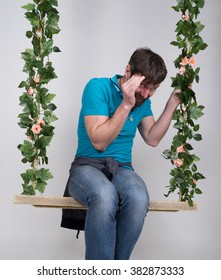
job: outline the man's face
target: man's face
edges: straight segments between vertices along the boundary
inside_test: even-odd
[[[135,105],[136,107],[142,105],[144,101],[151,97],[155,92],[160,85],[161,84],[157,84],[155,85],[146,83],[144,79],[138,87],[135,93],[136,103]]]

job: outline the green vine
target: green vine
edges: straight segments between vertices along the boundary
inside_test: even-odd
[[[49,55],[53,52],[60,52],[59,48],[54,46],[53,35],[59,33],[60,30],[58,26],[59,19],[59,15],[56,8],[58,4],[57,0],[33,0],[33,3],[28,3],[22,7],[25,11],[25,16],[31,25],[31,30],[26,32],[26,38],[31,39],[32,49],[27,49],[21,53],[24,64],[23,70],[28,76],[26,80],[21,82],[18,87],[25,88],[19,99],[21,105],[24,109],[19,115],[19,126],[26,130],[26,140],[17,146],[23,156],[22,163],[28,163],[32,166],[21,174],[23,181],[23,190],[22,194],[29,195],[35,195],[36,191],[43,193],[47,184],[47,181],[53,177],[50,171],[41,165],[48,164],[47,147],[50,143],[54,134],[54,127],[50,124],[58,119],[53,112],[57,108],[52,101],[56,95],[48,91],[45,86],[53,79],[57,78],[52,63],[49,59]]]
[[[198,170],[196,162],[200,160],[198,156],[193,153],[192,140],[199,141],[203,139],[200,133],[199,134],[200,125],[195,122],[204,114],[203,112],[204,106],[198,104],[196,98],[196,94],[193,89],[193,83],[195,82],[199,83],[199,77],[200,67],[196,67],[196,54],[205,49],[207,45],[203,40],[199,34],[203,30],[204,26],[197,18],[200,12],[200,9],[204,7],[205,0],[177,0],[177,5],[172,7],[177,12],[181,12],[181,18],[177,24],[175,32],[176,32],[176,40],[171,42],[171,45],[178,47],[181,51],[181,54],[175,59],[174,64],[178,71],[175,77],[172,77],[172,87],[182,90],[179,96],[181,100],[181,104],[174,114],[174,123],[173,127],[178,130],[172,141],[171,147],[163,152],[163,156],[167,159],[169,159],[174,167],[170,172],[171,178],[168,186],[169,190],[165,196],[168,196],[176,190],[178,190],[179,196],[181,201],[188,201],[189,205],[193,206],[193,199],[195,194],[201,194],[202,192],[198,186],[198,181],[205,178]]]

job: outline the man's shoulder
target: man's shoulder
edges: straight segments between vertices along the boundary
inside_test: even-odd
[[[106,84],[110,83],[110,78],[106,77],[95,77],[91,78],[88,82],[88,84],[99,84],[97,85],[102,84]]]

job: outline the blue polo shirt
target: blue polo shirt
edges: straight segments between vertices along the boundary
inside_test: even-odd
[[[140,106],[136,108],[129,114],[127,119],[123,128],[115,140],[102,152],[97,151],[92,144],[89,138],[85,127],[84,116],[94,115],[98,115],[112,117],[117,108],[122,103],[123,96],[118,84],[118,78],[123,77],[118,74],[111,78],[92,78],[87,84],[83,92],[82,101],[82,107],[80,113],[78,125],[78,146],[76,154],[76,157],[83,157],[94,158],[111,157],[120,162],[132,162],[132,151],[133,141],[139,124],[142,118],[153,115],[151,108],[151,101],[148,99]]]

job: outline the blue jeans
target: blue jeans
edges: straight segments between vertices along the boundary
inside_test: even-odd
[[[143,227],[145,217],[147,213],[149,204],[149,197],[145,183],[134,171],[127,168],[119,167],[113,180],[110,182],[100,170],[88,165],[76,166],[72,171],[68,186],[69,194],[81,203],[88,207],[85,224],[85,241],[86,249],[85,258],[88,260],[125,260],[129,259],[132,251],[139,237]]]

